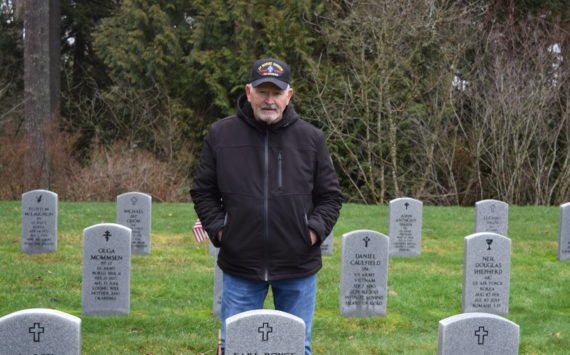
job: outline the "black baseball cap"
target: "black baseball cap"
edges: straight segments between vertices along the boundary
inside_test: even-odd
[[[254,62],[251,69],[250,78],[250,84],[254,87],[266,82],[272,83],[282,90],[286,90],[290,83],[290,73],[289,66],[284,62],[280,60],[271,58],[263,58],[265,59],[260,59]]]

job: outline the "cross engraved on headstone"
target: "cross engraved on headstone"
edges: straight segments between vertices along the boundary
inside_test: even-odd
[[[226,319],[225,354],[237,355],[256,354],[262,355],[293,354],[300,355],[305,353],[305,322],[300,318],[285,312],[268,309],[257,309],[236,314]]]
[[[131,202],[133,206],[136,205],[137,201],[138,201],[137,197],[133,196],[130,201],[131,201]]]
[[[269,323],[263,323],[263,326],[258,328],[258,333],[261,333],[262,335],[262,341],[268,341],[268,336],[270,332],[271,334],[273,330],[272,327],[269,327]]]
[[[103,235],[108,243],[109,240],[109,237],[113,236],[112,235],[109,231],[105,231],[105,233]]]
[[[491,245],[493,242],[493,240],[491,239],[486,239],[486,242],[488,246],[488,249],[486,250],[491,250]]]
[[[486,335],[487,337],[489,332],[482,326],[480,326],[475,332],[475,336],[479,337],[478,338],[478,345],[484,345]]]
[[[33,341],[36,342],[40,342],[40,334],[44,333],[44,327],[42,327],[41,328],[40,323],[34,323],[34,326],[29,328],[29,332],[31,335],[32,333],[34,338]]]
[[[461,313],[439,321],[438,348],[437,355],[519,355],[520,327],[516,324],[509,320],[493,314],[478,312]]]
[[[30,355],[34,354],[39,355],[81,355],[80,339],[81,319],[77,317],[57,310],[42,308],[34,308],[32,309],[25,309],[0,317],[0,354],[5,355],[12,355],[16,354],[26,355]],[[46,193],[44,197],[44,201],[51,197]]]
[[[41,194],[36,198],[38,199],[36,199],[38,203],[40,203],[42,199],[42,195]]]
[[[407,210],[410,204],[409,204],[407,201],[404,205],[406,209]]]
[[[490,208],[492,213],[494,213],[496,208],[496,207],[493,203]]]
[[[368,244],[371,239],[367,236],[364,238],[363,239],[364,243],[365,241],[365,247],[368,247]]]

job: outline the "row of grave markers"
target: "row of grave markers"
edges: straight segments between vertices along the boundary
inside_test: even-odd
[[[0,318],[0,354],[60,354],[73,355],[81,353],[81,318],[57,310],[37,308],[18,311]],[[272,310],[254,310],[235,315],[226,320],[226,354],[277,354],[304,355],[305,325],[302,319],[284,312]],[[518,325],[497,315],[485,313],[466,313],[452,316],[439,321],[438,338],[438,355],[471,355],[480,354],[513,355],[518,354],[520,329]]]
[[[22,218],[21,251],[26,254],[38,254],[55,252],[57,250],[58,194],[47,190],[34,190],[22,194]],[[116,197],[116,223],[131,229],[132,233],[131,249],[133,254],[140,255],[150,255],[151,218],[152,196],[138,192],[127,192]]]
[[[271,310],[253,310],[236,315],[227,319],[226,326],[226,354],[239,355],[245,354],[296,355],[304,355],[304,347],[305,325],[302,319],[283,312]],[[438,337],[438,355],[478,355],[482,354],[503,355],[517,355],[519,349],[520,327],[511,321],[493,314],[483,313],[465,313],[446,318],[439,322]]]
[[[340,301],[340,315],[346,317],[359,317],[386,316],[388,289],[388,271],[389,255],[388,250],[389,238],[381,233],[369,230],[358,230],[343,235],[341,270]],[[511,239],[495,233],[476,233],[464,238],[464,270],[462,300],[462,312],[481,312],[501,315],[508,313],[510,285]]]
[[[56,193],[46,190],[33,190],[22,195],[22,253],[29,254],[49,253],[57,250],[58,197]],[[401,256],[408,257],[419,256],[421,252],[422,217],[423,203],[418,200],[410,198],[398,198],[389,202],[389,234],[390,238],[389,251],[390,256]],[[139,255],[150,255],[151,215],[152,197],[146,194],[137,192],[129,192],[117,196],[116,223],[132,229],[132,254]],[[475,224],[475,233],[482,232],[493,232],[507,237],[508,227],[508,204],[504,202],[495,200],[484,200],[476,203]],[[558,260],[570,260],[570,203],[561,205],[558,251]],[[326,238],[321,247],[323,255],[332,255],[333,243],[333,238]]]

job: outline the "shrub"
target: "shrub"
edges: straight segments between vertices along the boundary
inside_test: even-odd
[[[127,192],[134,191],[146,193],[152,196],[154,201],[189,201],[189,187],[188,178],[179,173],[175,163],[169,163],[158,161],[151,152],[129,148],[124,142],[118,142],[108,148],[96,147],[88,164],[71,175],[71,182],[66,189],[64,195],[67,200],[96,201],[114,201],[117,195]]]

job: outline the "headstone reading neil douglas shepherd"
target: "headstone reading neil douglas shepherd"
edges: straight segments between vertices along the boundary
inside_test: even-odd
[[[509,306],[510,272],[511,254],[511,239],[495,233],[476,233],[464,238],[464,263],[463,296],[462,300],[463,312],[481,312],[497,314],[508,314]]]

